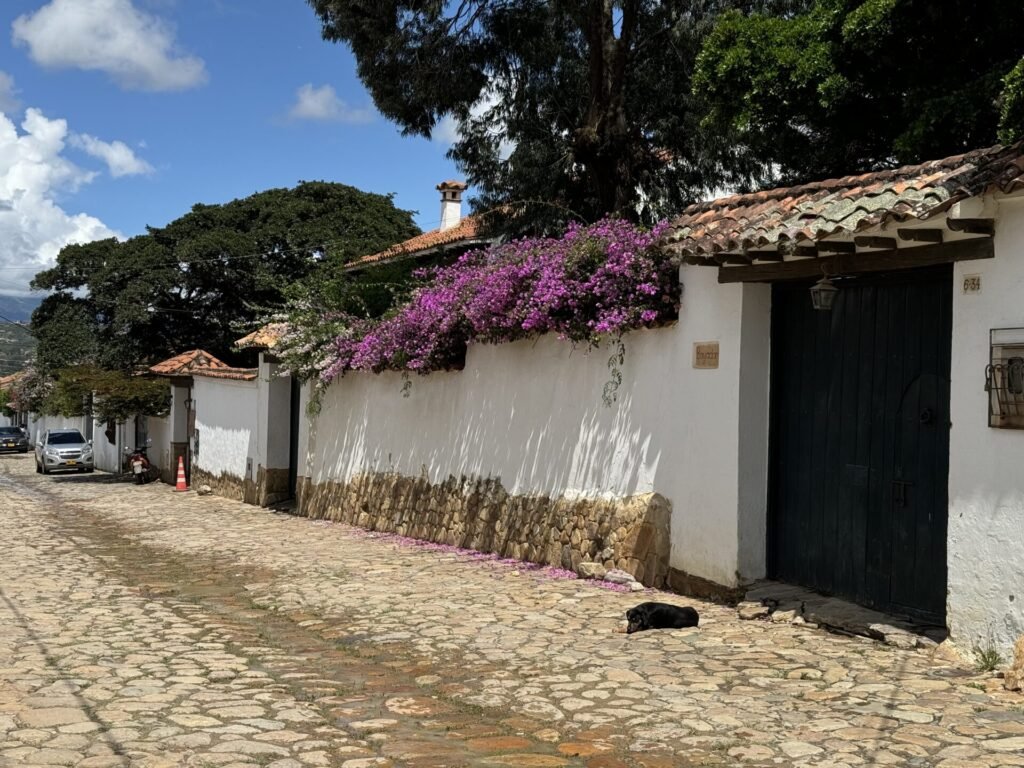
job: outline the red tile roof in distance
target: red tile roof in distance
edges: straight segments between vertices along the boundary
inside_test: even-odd
[[[281,322],[267,324],[236,341],[236,346],[240,348],[272,349],[287,331],[287,323]]]
[[[387,261],[394,258],[411,255],[446,245],[451,245],[461,241],[471,241],[477,239],[481,230],[479,215],[469,215],[462,218],[459,224],[448,229],[436,229],[421,234],[378,253],[364,256],[345,265],[346,269]],[[459,184],[459,182],[445,182],[445,184]]]
[[[192,372],[192,376],[200,376],[206,378],[214,378],[244,381],[251,381],[256,379],[258,375],[258,369],[238,368],[224,366],[219,368],[206,368],[197,369]]]
[[[182,353],[150,367],[149,371],[155,374],[168,376],[183,375],[189,375],[200,369],[221,369],[228,368],[227,364],[205,351],[197,349]]]
[[[922,220],[945,212],[956,202],[994,190],[1008,193],[1024,187],[1024,142],[1007,147],[996,146],[930,162],[900,168],[727,197],[690,206],[673,222],[665,238],[669,249],[681,254],[708,257],[721,253],[769,247],[783,241],[799,242],[847,237],[890,221]]]

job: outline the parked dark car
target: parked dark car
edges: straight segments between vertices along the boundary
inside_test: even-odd
[[[0,452],[5,451],[16,451],[22,453],[27,453],[29,449],[29,441],[27,436],[20,427],[0,427]]]

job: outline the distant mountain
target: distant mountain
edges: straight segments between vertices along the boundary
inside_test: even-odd
[[[0,294],[0,315],[11,321],[18,322],[26,322],[30,320],[32,312],[38,307],[42,300],[42,297],[29,296],[31,297],[4,295]]]
[[[0,347],[0,376],[15,372],[24,366],[24,361],[30,356],[35,345],[34,339],[22,327],[12,326],[11,321],[18,323],[26,323],[30,320],[32,312],[41,302],[41,298],[0,295]]]

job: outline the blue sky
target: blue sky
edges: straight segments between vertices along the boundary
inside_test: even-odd
[[[321,41],[318,20],[304,0],[2,0],[0,13],[0,294],[23,288],[35,268],[48,264],[61,243],[117,233],[126,237],[176,218],[197,202],[218,203],[265,189],[316,179],[344,182],[372,192],[394,192],[397,206],[417,211],[416,221],[424,230],[437,226],[439,206],[436,183],[460,176],[446,156],[446,142],[404,137],[378,113],[355,73],[354,60],[345,46]]]

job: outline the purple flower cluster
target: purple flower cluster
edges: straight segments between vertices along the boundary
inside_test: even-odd
[[[572,341],[596,344],[601,338],[676,318],[680,293],[676,267],[657,245],[664,231],[664,224],[645,231],[623,220],[608,219],[589,226],[571,226],[563,237],[522,239],[464,254],[454,264],[429,271],[429,282],[414,293],[410,301],[391,316],[372,325],[367,323],[334,340],[329,363],[320,375],[324,384],[349,370],[402,370],[423,373],[460,367],[468,342],[502,343],[551,332]]]

